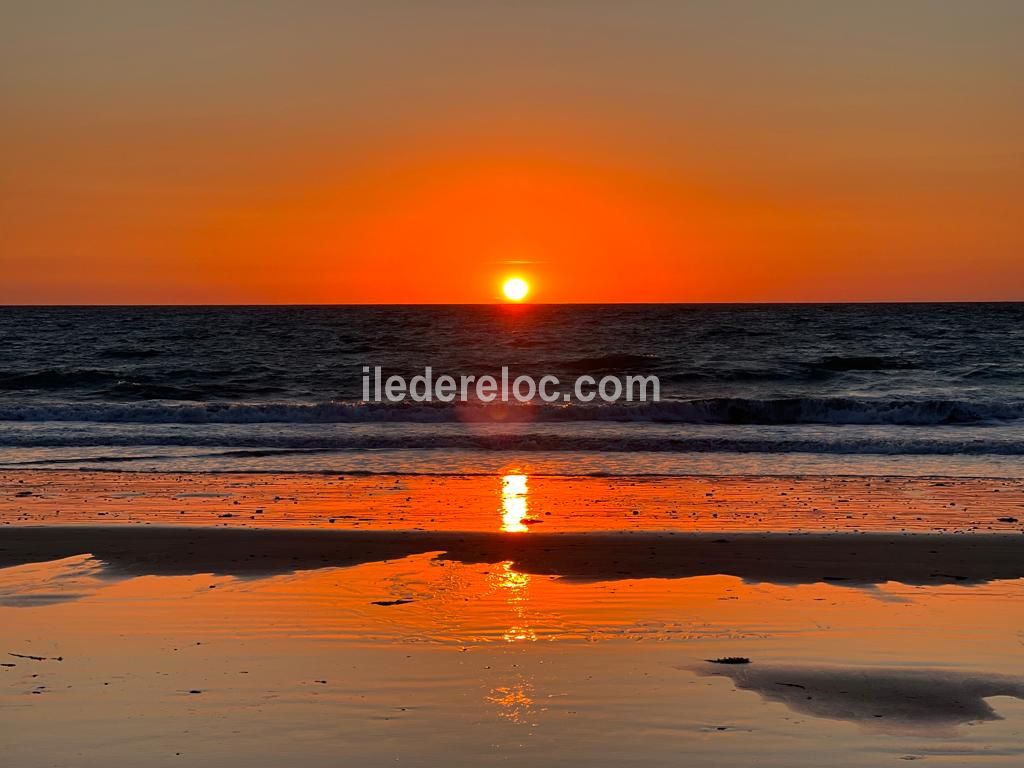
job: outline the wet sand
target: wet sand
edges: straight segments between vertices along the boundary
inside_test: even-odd
[[[921,668],[867,668],[805,665],[753,664],[726,665],[706,661],[692,669],[703,675],[729,677],[739,690],[756,692],[769,701],[782,703],[796,712],[814,717],[869,723],[875,728],[897,732],[918,729],[928,732],[936,728],[946,731],[953,726],[1001,719],[988,700],[1000,696],[1024,699],[1024,679],[1007,675],[967,673],[961,671]]]
[[[823,753],[831,765],[861,768],[917,757],[952,766],[1018,765],[1024,756],[1020,603],[1024,581],[908,586],[893,582],[871,586],[750,584],[731,576],[581,582],[520,572],[510,562],[468,564],[427,555],[268,576],[110,574],[103,563],[87,555],[0,569],[0,675],[0,749],[13,766],[159,766],[395,765],[679,766],[820,766]],[[706,663],[722,655],[750,658],[743,668]]]
[[[919,760],[949,766],[1019,765],[1024,756],[1024,626],[1024,542],[1018,518],[1024,484],[1007,480],[756,478],[475,478],[135,475],[120,473],[31,472],[3,474],[0,491],[0,751],[13,766],[131,766],[442,765],[815,767],[823,764],[857,768]],[[750,664],[714,664],[719,657],[744,657]]]
[[[0,472],[0,521],[1,525],[99,523],[215,525],[225,527],[322,527],[362,529],[477,531],[509,530],[582,531],[603,530],[816,531],[1024,532],[1024,481],[1015,479],[871,477],[525,477],[511,468],[507,476],[362,476],[263,474],[190,474],[56,471]]]
[[[468,564],[509,562],[517,572],[583,581],[601,581],[647,578],[673,579],[712,575],[735,576],[752,583],[800,584],[827,583],[861,585],[895,582],[914,585],[959,583],[966,584],[1024,578],[1024,536],[989,534],[952,535],[932,534],[657,533],[611,532],[541,534],[422,532],[265,529],[261,530],[144,526],[21,526],[0,532],[0,568],[57,560],[90,554],[110,577],[210,574],[257,577],[326,568],[347,567],[431,553],[439,560]]]

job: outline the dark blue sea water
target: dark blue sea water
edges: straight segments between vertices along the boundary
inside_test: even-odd
[[[658,305],[374,307],[0,308],[0,466],[131,469],[381,472],[500,472],[510,466],[551,473],[704,473],[767,472],[965,474],[1019,476],[1024,468],[1024,304],[904,305]],[[654,374],[661,379],[660,403],[483,405],[429,403],[371,404],[360,402],[363,365],[411,377],[430,365],[436,373],[480,375],[508,366],[512,373],[556,376]]]

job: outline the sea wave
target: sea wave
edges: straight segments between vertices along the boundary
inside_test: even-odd
[[[816,363],[806,365],[810,368],[819,368],[825,370],[838,372],[859,371],[873,371],[911,369],[917,367],[905,358],[899,357],[857,356],[828,356]]]
[[[649,370],[659,362],[659,358],[654,355],[646,355],[626,353],[616,353],[592,357],[580,358],[560,364],[562,368],[569,371],[579,373],[611,373],[645,371]],[[554,368],[556,365],[550,364],[547,368]]]
[[[55,448],[65,449],[104,448],[114,450],[126,448],[187,447],[244,451],[251,456],[267,456],[297,452],[430,451],[434,450],[535,452],[704,454],[711,453],[804,453],[811,454],[1024,456],[1024,438],[970,436],[960,440],[948,435],[894,434],[883,436],[855,435],[850,437],[762,435],[729,436],[701,435],[626,434],[591,436],[581,432],[555,434],[535,432],[480,433],[469,430],[437,434],[398,432],[360,432],[332,431],[319,434],[284,430],[246,431],[229,434],[196,430],[156,433],[138,430],[100,436],[86,432],[58,434],[8,433],[0,436],[0,447],[24,449]]]
[[[310,424],[354,423],[547,423],[588,421],[686,424],[781,425],[795,424],[928,426],[1011,422],[1024,418],[1024,400],[994,402],[948,399],[795,397],[767,399],[743,398],[713,398],[626,404],[583,403],[561,404],[446,404],[436,403],[384,404],[338,401],[302,404],[298,403],[76,403],[0,405],[0,421],[33,422],[60,421],[151,424],[246,424],[269,423]]]
[[[0,371],[0,390],[54,390],[108,384],[118,381],[122,375],[114,371],[95,369],[77,369],[71,370],[51,369],[28,371]]]

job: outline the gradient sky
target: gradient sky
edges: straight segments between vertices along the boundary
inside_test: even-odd
[[[498,297],[501,279],[514,272],[530,279],[536,301],[799,301],[1024,299],[1024,1],[802,2],[569,1],[155,2],[125,2],[3,2],[0,14],[0,303],[230,303],[487,302]]]

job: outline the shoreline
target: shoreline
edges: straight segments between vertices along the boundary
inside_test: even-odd
[[[62,466],[43,465],[27,461],[22,467],[15,463],[0,466],[0,478],[10,475],[41,474],[117,475],[134,476],[160,475],[203,476],[287,476],[317,478],[331,477],[360,478],[387,478],[406,477],[429,478],[492,478],[505,476],[502,471],[446,471],[430,472],[397,470],[265,469],[131,469],[112,467],[108,468],[88,466],[70,469]],[[934,473],[922,474],[848,472],[791,472],[785,473],[727,472],[594,472],[564,473],[560,472],[530,471],[522,473],[538,479],[648,480],[814,480],[943,481],[992,482],[1024,482],[1021,478],[1015,475],[975,475]]]

